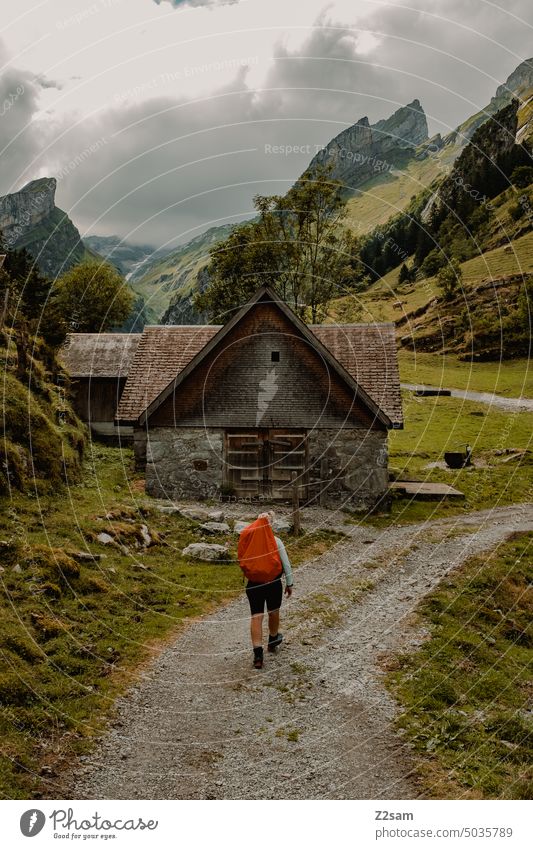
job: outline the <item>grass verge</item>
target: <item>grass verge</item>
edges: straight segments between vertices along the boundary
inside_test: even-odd
[[[533,533],[516,533],[487,557],[473,557],[425,600],[419,609],[419,625],[429,631],[429,637],[416,652],[397,657],[389,674],[389,684],[403,710],[397,724],[413,747],[425,794],[435,798],[485,798],[530,799],[533,793],[533,692],[531,674],[533,663],[533,572],[532,559]]]

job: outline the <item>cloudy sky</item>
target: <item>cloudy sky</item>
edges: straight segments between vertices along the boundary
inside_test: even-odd
[[[487,103],[495,91],[519,63],[533,54],[533,8],[529,0],[391,0],[185,0],[18,0],[3,7],[0,37],[0,194],[15,191],[31,179],[45,175],[58,177],[57,203],[70,214],[82,233],[117,234],[131,241],[160,247],[187,240],[209,226],[249,216],[253,195],[283,192],[300,173],[319,146],[366,114],[372,123],[418,97],[426,111],[431,133],[448,131]],[[300,146],[302,152],[283,154],[268,152],[271,145]]]

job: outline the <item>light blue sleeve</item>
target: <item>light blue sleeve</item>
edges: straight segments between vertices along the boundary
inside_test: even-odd
[[[282,540],[277,537],[275,537],[276,542],[286,580],[286,585],[290,587],[293,585],[293,576],[291,564],[287,554],[286,549]]]

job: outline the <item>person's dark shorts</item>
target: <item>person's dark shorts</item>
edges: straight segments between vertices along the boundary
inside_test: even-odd
[[[268,611],[278,610],[281,606],[283,594],[281,576],[270,583],[257,583],[248,581],[246,589],[246,593],[250,604],[251,615],[264,613],[265,603]]]

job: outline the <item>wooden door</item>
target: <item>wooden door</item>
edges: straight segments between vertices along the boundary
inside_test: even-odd
[[[240,498],[258,498],[263,492],[264,440],[260,430],[253,431],[247,432],[226,432],[225,461],[225,483],[230,492]]]
[[[285,429],[270,429],[268,437],[270,461],[269,475],[271,496],[275,500],[292,500],[293,477],[295,477],[299,490],[299,496],[301,501],[307,500],[307,435],[305,431],[296,431]]]
[[[296,431],[285,429],[251,429],[247,431],[227,431],[225,447],[225,484],[230,493],[239,498],[286,500],[292,499],[292,474],[295,473],[300,492],[300,500],[307,499],[307,443],[306,432],[301,430]]]

